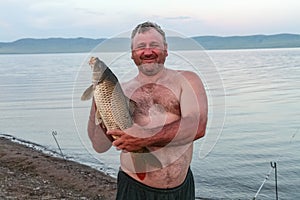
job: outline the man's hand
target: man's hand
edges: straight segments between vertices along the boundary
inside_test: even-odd
[[[127,151],[128,152],[132,152],[137,151],[145,147],[146,146],[146,142],[145,138],[144,129],[143,129],[139,126],[135,124],[133,126],[123,131],[118,129],[108,131],[107,134],[113,137],[113,138],[117,138],[113,141],[112,145],[114,146],[119,150]]]

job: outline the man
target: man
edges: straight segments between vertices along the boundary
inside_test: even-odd
[[[131,48],[132,52],[131,57],[138,68],[138,75],[128,82],[122,85],[125,95],[137,103],[133,115],[134,125],[126,130],[113,130],[109,131],[105,134],[105,129],[95,125],[94,121],[95,111],[95,104],[93,101],[88,128],[88,132],[94,148],[98,152],[106,152],[113,144],[118,150],[122,150],[120,157],[121,165],[118,175],[118,186],[117,199],[123,200],[170,199],[186,200],[195,199],[195,192],[193,176],[190,167],[193,149],[193,141],[199,139],[205,135],[207,120],[207,99],[204,87],[199,77],[194,72],[188,71],[167,69],[164,65],[168,52],[166,39],[164,31],[156,23],[146,22],[138,25],[132,32],[131,41]],[[145,147],[162,163],[161,167],[152,166],[150,161],[144,171],[135,171],[135,163],[128,152],[136,152]],[[108,139],[112,136],[119,138],[112,142]],[[138,175],[144,173],[144,178]]]

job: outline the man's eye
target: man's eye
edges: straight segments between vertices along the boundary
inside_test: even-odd
[[[153,48],[158,48],[160,46],[157,44],[151,44],[150,47]]]
[[[136,49],[143,49],[147,47],[145,45],[141,45],[136,47],[138,48]]]

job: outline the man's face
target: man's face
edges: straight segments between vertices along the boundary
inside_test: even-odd
[[[154,29],[150,29],[150,30],[143,33],[137,33],[133,39],[132,42],[132,55],[131,57],[139,68],[140,71],[146,75],[154,75],[160,71],[163,67],[163,65],[168,54],[167,49],[167,45],[164,44],[163,37]]]

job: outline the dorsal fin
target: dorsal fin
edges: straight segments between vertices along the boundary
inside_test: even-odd
[[[81,97],[82,102],[83,101],[88,100],[92,98],[94,94],[94,89],[93,85],[92,85],[88,87],[84,92]]]

